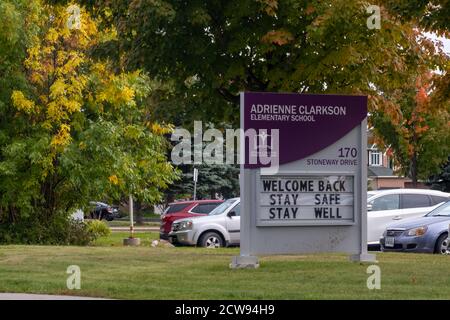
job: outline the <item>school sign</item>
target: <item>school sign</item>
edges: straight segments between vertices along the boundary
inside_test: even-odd
[[[246,132],[254,132],[249,135],[241,135],[241,189],[241,254],[232,260],[231,267],[258,267],[257,255],[292,253],[325,252],[348,252],[355,261],[374,261],[376,256],[367,254],[367,228],[366,205],[367,198],[366,165],[367,96],[316,95],[247,92],[241,94],[241,128]]]

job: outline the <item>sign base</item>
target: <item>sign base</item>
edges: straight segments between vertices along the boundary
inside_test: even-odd
[[[139,238],[124,238],[123,241],[123,245],[126,246],[139,246],[141,243],[141,239]]]
[[[357,254],[349,256],[350,261],[355,262],[364,262],[377,263],[376,256],[375,254],[361,253],[363,254]]]
[[[243,269],[241,268],[255,269],[259,267],[259,262],[257,257],[255,256],[233,256],[230,264],[230,268],[233,269]]]

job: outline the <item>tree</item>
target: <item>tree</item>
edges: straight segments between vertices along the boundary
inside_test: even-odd
[[[239,196],[239,167],[235,165],[224,164],[220,165],[217,164],[213,165],[203,164],[195,166],[199,171],[199,174],[196,193],[197,199],[214,199],[218,196],[226,199]],[[166,204],[178,198],[192,198],[194,189],[193,174],[193,165],[183,165],[178,167],[182,173],[182,178],[171,186],[166,192]]]
[[[442,36],[450,37],[450,24],[449,20],[450,12],[450,2],[445,0],[435,0],[431,1],[425,0],[387,0],[382,2],[384,2],[388,10],[392,13],[393,19],[405,22],[411,21],[423,29],[429,32],[435,33]],[[445,104],[450,111],[450,63],[448,62],[440,67],[443,74],[435,84],[434,103],[441,104]]]
[[[382,28],[370,30],[367,26],[367,2],[355,0],[315,1],[298,0],[288,1],[265,0],[223,1],[216,0],[203,2],[167,0],[122,2],[114,6],[103,0],[97,0],[97,9],[103,5],[100,15],[116,27],[118,34],[118,45],[126,54],[126,64],[129,68],[144,67],[152,76],[165,81],[172,81],[174,88],[173,103],[164,109],[169,114],[177,114],[181,124],[191,123],[193,119],[238,124],[238,93],[243,90],[264,91],[281,91],[311,93],[367,94],[371,96],[369,107],[372,111],[386,101],[371,98],[401,85],[431,53],[422,49],[413,24],[400,22],[391,18],[386,10],[382,9]]]
[[[403,174],[411,177],[414,187],[419,179],[426,179],[431,175],[437,173],[450,152],[450,130],[448,130],[450,122],[450,112],[440,104],[436,104],[432,98],[433,92],[431,87],[433,78],[429,72],[411,80],[393,92],[388,99],[398,108],[396,113],[388,113],[381,110],[373,113],[372,120],[377,136],[381,138],[378,144],[390,149],[392,154]]]
[[[171,164],[167,162],[166,154],[168,143],[164,137],[172,128],[154,122],[149,116],[147,103],[150,92],[148,76],[140,71],[115,73],[107,60],[93,59],[91,54],[97,45],[114,36],[109,30],[99,30],[96,23],[85,10],[81,10],[81,23],[75,29],[68,23],[70,15],[64,6],[42,6],[38,24],[39,29],[27,51],[27,57],[22,66],[27,81],[26,86],[18,87],[12,92],[6,108],[2,109],[0,117],[9,121],[0,127],[0,180],[0,222],[19,223],[32,220],[44,225],[52,223],[57,217],[66,217],[75,209],[86,207],[91,199],[121,199],[124,195],[131,194],[140,201],[157,202],[162,198],[161,190],[167,187],[177,176]]]
[[[449,35],[450,29],[449,17],[450,15],[450,3],[446,0],[434,0],[430,1],[426,0],[388,0],[383,1],[388,9],[393,13],[397,15],[398,19],[405,21],[413,20],[422,28],[428,31],[437,33],[443,35]]]
[[[443,166],[442,167],[442,171],[438,174],[431,176],[429,180],[429,183],[433,189],[434,189],[446,192],[450,192],[450,158],[449,156],[448,162]]]

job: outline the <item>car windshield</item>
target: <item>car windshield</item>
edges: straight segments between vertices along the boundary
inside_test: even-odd
[[[228,200],[227,200],[218,206],[213,210],[208,214],[210,215],[218,215],[223,213],[231,206],[235,203],[236,199],[230,199]]]
[[[450,216],[450,201],[449,201],[445,203],[436,208],[426,215],[427,216],[431,217],[436,216]]]
[[[369,198],[377,194],[376,192],[372,191],[368,191],[367,194],[368,199]]]

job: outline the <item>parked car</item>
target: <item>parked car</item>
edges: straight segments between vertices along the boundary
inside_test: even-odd
[[[379,240],[383,233],[390,224],[406,218],[411,218],[423,216],[435,208],[440,204],[450,199],[450,194],[434,190],[420,189],[392,189],[390,190],[384,190],[368,193],[367,208],[367,219],[368,225],[367,232],[369,245],[379,244]]]
[[[100,220],[104,219],[108,221],[110,221],[114,220],[114,218],[118,216],[118,209],[111,206],[105,203],[101,202],[92,201],[93,202],[90,202],[91,209],[90,207],[89,217],[92,219],[96,219]]]
[[[208,214],[219,205],[224,202],[221,200],[196,200],[194,201],[183,201],[171,203],[169,205],[166,209],[161,216],[160,231],[160,238],[167,240],[172,227],[172,223],[176,220],[186,218],[191,218],[200,217]]]
[[[225,201],[217,207],[206,216],[193,219],[189,218],[175,221],[172,226],[172,230],[169,235],[171,243],[177,243],[185,245],[196,245],[204,247],[213,248],[222,247],[232,245],[238,245],[240,241],[240,198],[233,198]]]
[[[385,231],[380,240],[381,250],[386,251],[418,252],[425,253],[439,253],[444,254],[447,252],[448,240],[448,232],[450,221],[450,200],[435,209],[423,217],[416,218],[390,225]]]

